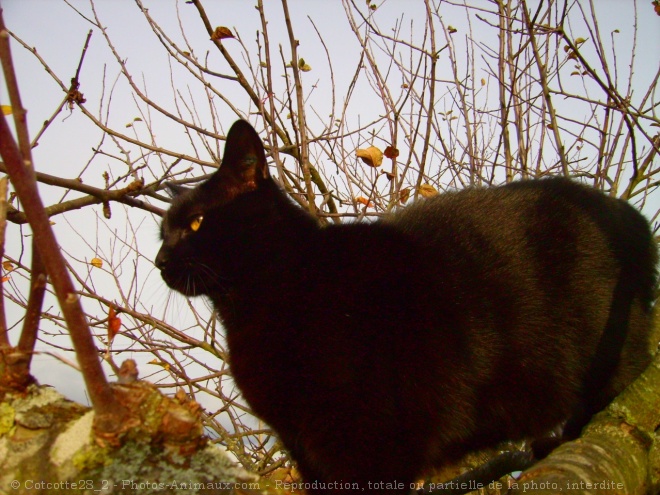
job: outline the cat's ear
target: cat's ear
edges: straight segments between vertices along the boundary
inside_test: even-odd
[[[220,167],[212,179],[213,180],[229,181],[241,191],[255,190],[260,182],[270,177],[268,169],[264,147],[260,137],[254,128],[247,122],[242,119],[233,124],[227,135],[223,159]]]
[[[173,199],[179,196],[185,192],[189,190],[189,188],[170,182],[166,182],[165,185],[167,189],[169,196]]]

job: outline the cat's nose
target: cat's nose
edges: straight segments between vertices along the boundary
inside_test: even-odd
[[[160,270],[164,269],[168,262],[168,256],[166,252],[162,247],[157,254],[156,258],[155,259],[155,263],[156,267]]]

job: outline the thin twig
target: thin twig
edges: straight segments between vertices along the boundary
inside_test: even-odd
[[[297,108],[296,114],[298,119],[292,119],[295,128],[297,122],[300,151],[300,163],[302,168],[306,189],[306,193],[309,212],[316,217],[316,210],[314,192],[312,188],[312,183],[309,162],[309,148],[304,103],[304,97],[300,72],[298,65],[298,54],[297,49],[299,42],[294,35],[288,8],[287,0],[281,0],[291,49],[291,66],[294,78]]]

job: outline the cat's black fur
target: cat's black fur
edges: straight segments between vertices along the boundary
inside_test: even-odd
[[[640,373],[649,362],[657,342],[652,335],[651,309],[656,280],[656,248],[647,222],[631,205],[564,178],[527,181],[486,189],[470,189],[423,200],[378,222],[323,226],[289,199],[269,176],[264,150],[258,135],[248,123],[239,120],[229,132],[222,166],[206,183],[177,195],[162,222],[163,244],[155,260],[167,285],[189,296],[208,295],[225,324],[234,378],[252,409],[276,430],[307,482],[357,482],[366,490],[378,491],[373,483],[401,481],[404,493],[429,467],[458,459],[466,453],[508,439],[537,438],[572,417],[571,435]],[[192,219],[204,216],[197,230],[191,228]]]

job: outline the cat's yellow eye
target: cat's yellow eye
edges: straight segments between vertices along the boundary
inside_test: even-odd
[[[191,220],[189,225],[190,229],[194,232],[198,231],[200,227],[203,220],[203,215],[198,215]]]

